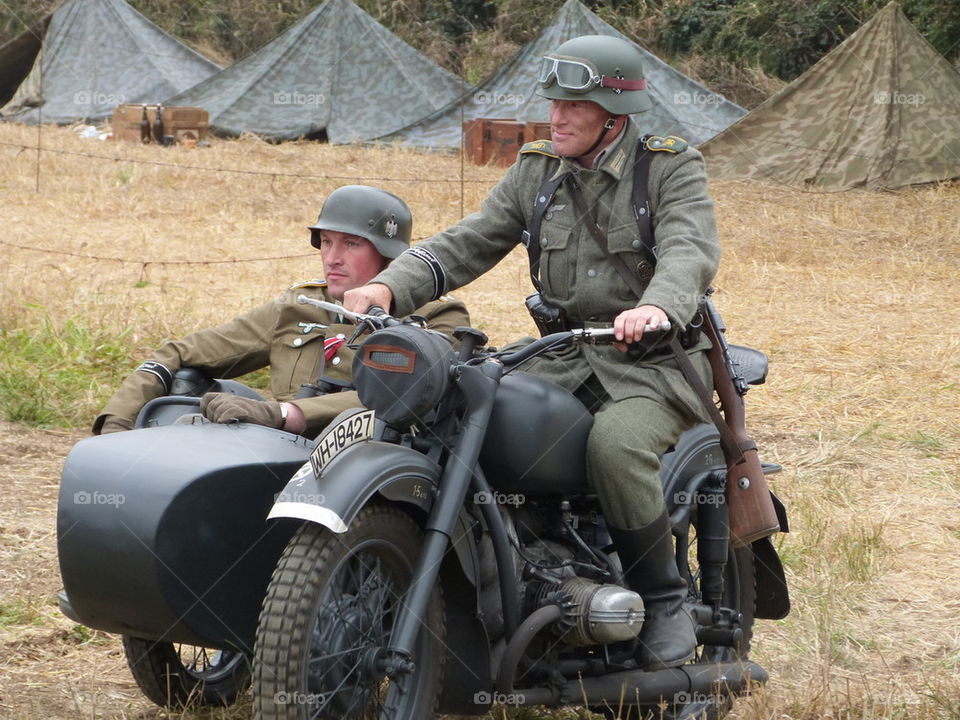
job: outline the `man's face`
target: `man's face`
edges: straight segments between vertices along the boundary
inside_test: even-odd
[[[386,262],[370,241],[361,237],[331,230],[320,230],[321,245],[320,250],[329,294],[336,299],[341,301],[345,292],[364,285],[380,272]]]
[[[577,158],[583,156],[597,140],[610,114],[595,102],[562,100],[551,100],[550,120],[553,149],[561,156]]]

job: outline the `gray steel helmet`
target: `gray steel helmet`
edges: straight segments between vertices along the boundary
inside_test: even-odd
[[[608,36],[591,35],[574,38],[563,43],[555,51],[544,56],[538,76],[539,84],[536,91],[539,96],[550,99],[595,102],[613,115],[623,115],[647,111],[654,106],[647,92],[643,71],[643,55],[637,46],[624,39]]]
[[[370,241],[381,255],[390,259],[395,258],[410,246],[412,231],[412,214],[405,202],[398,197],[382,189],[361,185],[348,185],[336,189],[329,195],[324,203],[316,223],[308,227],[311,231],[311,245],[320,249],[320,230],[330,230],[360,236]]]

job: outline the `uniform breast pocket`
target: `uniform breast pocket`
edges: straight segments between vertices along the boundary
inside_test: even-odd
[[[541,248],[540,271],[540,279],[547,294],[558,299],[567,299],[572,295],[571,280],[573,276],[575,260],[575,255],[570,249],[573,230],[569,225],[555,221],[551,222],[545,221],[541,230],[540,243]]]
[[[278,396],[291,396],[297,392],[302,384],[314,382],[319,371],[323,350],[324,333],[315,331],[307,334],[290,332],[279,338],[271,348],[271,392]]]
[[[653,268],[644,252],[637,225],[634,223],[622,225],[608,232],[608,250],[622,259],[633,276],[639,280],[641,287],[645,288],[653,274]],[[636,300],[636,294],[622,277],[616,272],[615,288],[618,296],[626,300]]]

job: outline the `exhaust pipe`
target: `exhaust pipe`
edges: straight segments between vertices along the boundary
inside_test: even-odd
[[[680,704],[711,696],[742,694],[753,686],[765,683],[768,678],[767,672],[758,664],[749,661],[703,664],[690,664],[675,668],[653,671],[632,670],[567,681],[558,695],[555,690],[546,688],[511,690],[509,694],[523,698],[522,703],[526,705],[553,705],[558,706],[578,704],[619,706],[621,698],[624,706],[657,704],[661,702]]]

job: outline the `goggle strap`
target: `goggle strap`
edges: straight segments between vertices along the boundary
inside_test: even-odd
[[[637,80],[631,80],[607,76],[603,76],[600,81],[601,87],[608,87],[623,90],[646,90],[646,82],[644,78]]]

